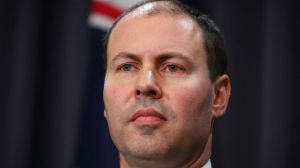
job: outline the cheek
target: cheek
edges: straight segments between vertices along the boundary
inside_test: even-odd
[[[119,93],[123,91],[121,90],[119,86],[112,83],[105,83],[103,91],[103,97],[106,114],[106,119],[109,127],[110,135],[111,135],[114,140],[116,138],[114,138],[119,132],[121,127],[122,115],[121,117],[122,112],[120,109],[120,107],[124,106],[122,104],[122,95],[124,95]]]
[[[177,143],[185,144],[189,144],[196,148],[194,145],[197,144],[198,147],[203,145],[211,130],[212,115],[211,108],[211,91],[210,84],[204,84],[198,83],[196,84],[188,84],[186,85],[182,84],[178,84],[173,86],[168,89],[170,89],[169,96],[173,99],[169,99],[169,105],[174,113],[175,115],[175,119],[173,125],[174,132],[178,132],[176,136],[179,136],[180,142]]]
[[[105,108],[107,121],[110,123],[116,121],[121,121],[122,115],[121,117],[122,112],[120,107],[124,107],[125,105],[124,103],[126,99],[126,89],[125,89],[121,87],[117,84],[111,83],[107,83],[104,85],[103,96],[104,104]]]
[[[114,101],[119,102],[120,100],[120,96],[116,96],[120,93],[121,89],[120,91],[119,87],[112,85],[105,85],[104,88],[103,94],[104,102],[107,108],[108,107],[112,107],[110,106]]]
[[[104,86],[103,95],[104,103],[107,110],[108,106],[110,108],[122,107],[123,104],[127,102],[127,100],[131,93],[131,89],[127,86],[129,85],[121,85],[117,82],[105,82]]]
[[[133,90],[134,90],[133,85],[127,83],[127,84],[122,83],[117,80],[113,79],[109,78],[111,79],[106,79],[104,86],[103,95],[104,104],[106,113],[106,117],[109,127],[111,134],[115,134],[120,131],[121,131],[123,126],[127,123],[128,119],[128,114],[125,110],[131,105],[133,100],[132,98]]]
[[[210,113],[211,99],[211,88],[209,84],[205,83],[201,83],[197,82],[199,83],[179,84],[175,85],[169,88],[170,90],[169,94],[170,100],[170,105],[174,105],[172,107],[177,114],[175,114],[179,117],[184,120],[189,120],[189,121],[208,118],[211,112]]]

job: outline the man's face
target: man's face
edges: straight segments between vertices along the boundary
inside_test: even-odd
[[[212,106],[214,95],[214,88],[209,76],[209,72],[207,62],[207,57],[200,28],[189,17],[166,14],[157,14],[152,16],[129,16],[122,19],[114,29],[110,37],[108,46],[107,65],[107,70],[105,80],[104,91],[105,115],[108,123],[111,136],[113,141],[122,155],[146,159],[175,157],[181,155],[186,155],[197,152],[201,153],[210,135],[213,117]]]

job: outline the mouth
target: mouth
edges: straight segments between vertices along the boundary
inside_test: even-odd
[[[130,122],[133,123],[137,125],[156,125],[160,124],[165,121],[167,121],[166,117],[162,115],[162,114],[151,108],[147,108],[145,109],[141,109],[135,112],[132,117],[131,116]]]

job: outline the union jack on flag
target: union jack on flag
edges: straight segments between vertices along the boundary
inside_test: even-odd
[[[104,30],[105,30],[109,29],[115,19],[125,10],[131,6],[142,0],[92,0],[91,5],[91,12],[89,18],[89,22],[90,26]]]

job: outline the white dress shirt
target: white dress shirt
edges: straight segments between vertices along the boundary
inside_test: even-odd
[[[201,168],[212,168],[210,160],[208,160],[208,162]]]

